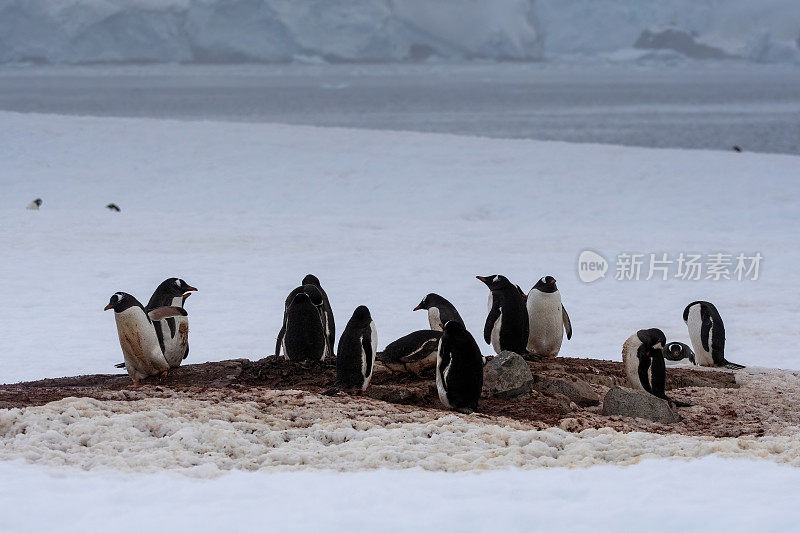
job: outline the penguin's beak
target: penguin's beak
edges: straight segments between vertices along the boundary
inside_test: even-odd
[[[106,311],[113,308],[113,304],[107,304],[109,305],[105,306],[104,311]]]
[[[184,294],[183,297],[184,300],[188,298],[188,297],[192,294],[188,292]]]
[[[487,277],[481,276],[476,276],[477,279],[488,285],[489,284],[489,280]]]
[[[188,286],[186,290],[187,291],[198,291],[198,289],[194,287],[190,286]]]
[[[412,310],[415,311],[419,310],[421,309],[420,305],[418,305]]]

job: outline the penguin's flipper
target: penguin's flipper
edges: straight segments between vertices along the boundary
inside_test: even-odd
[[[399,358],[399,361],[403,363],[411,363],[428,357],[438,344],[438,339],[432,339],[423,343],[418,349],[411,353],[403,356]]]
[[[653,393],[648,372],[651,364],[651,357],[643,351],[644,346],[640,346],[637,354],[639,359],[638,374],[641,384],[646,391],[652,394]]]
[[[572,335],[572,331],[571,322],[568,314],[565,308],[562,303],[562,319],[567,338],[569,341]]]
[[[651,393],[657,397],[666,398],[665,392],[666,370],[665,360],[662,356],[656,355],[652,357],[650,372],[651,378]],[[641,376],[641,368],[640,371],[640,380]]]
[[[167,318],[181,316],[188,316],[186,310],[180,307],[174,306],[166,306],[162,307],[159,307],[148,312],[148,317],[153,321],[159,321]]]
[[[707,352],[711,352],[709,344],[709,337],[711,330],[712,326],[712,322],[709,313],[705,306],[701,306],[701,342],[703,349]]]
[[[126,368],[126,366],[125,362],[124,362],[113,365],[116,368]]]
[[[365,328],[365,332],[361,337],[361,341],[363,352],[365,355],[366,370],[364,376],[365,377],[372,375],[372,370],[373,362],[375,355],[373,352],[371,334],[371,328]]]
[[[491,344],[491,336],[494,325],[497,320],[501,314],[501,307],[495,303],[494,303],[487,317],[484,329],[484,339],[487,344]]]
[[[450,364],[451,356],[449,346],[446,335],[443,335],[439,345],[439,357],[441,360],[440,366],[442,373]],[[447,382],[443,373],[442,374],[441,376],[442,386],[446,393],[448,389]],[[437,368],[437,375],[439,372],[439,368]]]

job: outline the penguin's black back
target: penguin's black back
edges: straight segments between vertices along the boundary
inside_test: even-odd
[[[430,330],[420,330],[411,333],[400,338],[387,345],[381,355],[381,360],[389,362],[400,362],[402,359],[419,350],[427,343],[432,342],[438,343],[442,335],[442,331]]]
[[[322,324],[317,307],[313,304],[307,294],[300,292],[293,297],[286,310],[286,325],[283,340],[286,350],[287,357],[294,362],[309,362],[321,360],[324,353],[326,341]]]
[[[323,308],[328,320],[329,328],[329,345],[332,351],[333,350],[335,339],[335,324],[333,312],[326,292],[321,286],[319,279],[310,273],[303,278],[302,283],[304,285],[314,285],[319,291],[323,300]]]
[[[477,343],[470,333],[462,326],[449,328],[446,326],[442,336],[440,347],[440,353],[444,367],[449,363],[449,369],[445,383],[445,387],[448,400],[453,408],[466,408],[477,410],[483,384],[483,359]]]
[[[366,376],[370,375],[372,371],[372,338],[371,317],[366,307],[359,306],[345,328],[340,338],[337,350],[336,364],[337,374],[337,383],[340,387],[347,388],[362,387],[365,377],[362,371],[362,354],[366,354]]]
[[[493,297],[493,306],[501,305],[502,322],[499,335],[501,349],[518,353],[525,354],[529,335],[529,320],[525,301],[516,286],[509,286],[497,291],[492,291]]]

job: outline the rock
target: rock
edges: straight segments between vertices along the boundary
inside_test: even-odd
[[[592,388],[589,384],[576,378],[570,379],[564,379],[554,378],[547,376],[537,376],[533,386],[537,390],[544,394],[552,396],[558,394],[564,395],[577,405],[582,407],[599,405],[600,401],[600,397]]]
[[[508,351],[505,351],[488,361],[484,368],[484,395],[507,399],[514,398],[529,393],[532,389],[533,376],[528,365],[521,355]]]
[[[665,424],[678,422],[680,418],[676,408],[668,401],[654,396],[646,392],[622,387],[613,387],[606,395],[603,400],[602,415],[617,415],[636,418],[642,418]]]
[[[372,398],[392,403],[405,404],[411,403],[417,400],[421,400],[413,392],[403,387],[374,385],[367,388],[366,395]]]

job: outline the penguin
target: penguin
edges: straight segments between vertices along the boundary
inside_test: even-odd
[[[626,340],[623,346],[622,355],[627,378],[631,386],[635,389],[645,391],[658,397],[670,401],[665,392],[666,369],[663,351],[666,341],[664,333],[658,328],[640,330]]]
[[[335,343],[335,325],[333,312],[327,295],[322,287],[318,278],[311,274],[307,274],[302,281],[302,285],[314,285],[319,291],[323,300],[323,308],[326,320],[324,325],[328,338],[328,342],[331,354],[332,354]]]
[[[559,352],[565,331],[568,340],[571,339],[572,333],[571,323],[567,312],[562,303],[560,293],[557,287],[556,280],[551,276],[545,276],[538,281],[528,294],[526,304],[529,320],[529,334],[527,342],[527,351],[535,355],[550,356],[556,356]]]
[[[105,310],[114,309],[119,338],[125,361],[125,366],[136,387],[142,379],[154,375],[166,376],[169,365],[159,344],[154,325],[155,321],[163,320],[167,318],[180,316],[184,317],[188,314],[183,308],[171,306],[160,307],[147,312],[139,301],[130,294],[123,292],[118,292],[111,296]]]
[[[665,358],[672,361],[680,361],[687,358],[692,364],[696,364],[695,355],[691,348],[687,345],[683,343],[674,341],[669,343],[665,346],[664,353]]]
[[[454,320],[464,325],[464,322],[453,304],[443,297],[434,293],[428,293],[422,300],[412,311],[423,310],[427,310],[429,322],[431,330],[442,331],[443,324],[451,320]]]
[[[519,287],[513,284],[505,277],[501,275],[493,275],[491,276],[475,276],[481,281],[485,283],[491,291],[488,302],[489,311],[484,330],[484,338],[487,344],[491,344],[498,355],[505,349],[520,354],[524,354],[527,346],[529,334],[529,323],[525,300]]]
[[[120,207],[118,206],[114,203],[111,203],[106,205],[106,208],[110,210],[110,211],[119,212],[121,211]]]
[[[280,357],[282,348],[284,359],[305,364],[322,361],[328,358],[332,351],[329,344],[329,337],[325,334],[324,325],[324,305],[321,293],[315,285],[304,285],[291,291],[285,302],[284,322],[278,336],[276,346],[276,356]]]
[[[377,359],[383,363],[388,369],[394,372],[410,372],[419,376],[428,370],[435,368],[437,359],[438,345],[442,335],[442,331],[432,330],[419,330],[404,336],[387,345],[383,351],[377,355]]]
[[[468,414],[478,409],[478,404],[483,385],[483,358],[475,340],[461,323],[454,321],[449,321],[444,326],[437,353],[436,374],[437,389],[440,400],[445,407]]]
[[[696,365],[710,367],[720,367],[730,369],[741,369],[745,366],[729,362],[724,358],[725,338],[724,324],[715,306],[708,301],[695,301],[686,306],[683,312],[683,320],[687,325],[691,342],[694,349]]]
[[[189,350],[188,337],[189,328],[188,323],[188,318],[184,317],[168,318],[155,324],[157,334],[166,358],[172,368],[180,366],[181,362],[188,357]],[[165,280],[156,288],[145,309],[148,312],[158,307],[169,306],[182,307],[188,295],[199,289],[189,285],[182,279],[173,277]]]
[[[36,199],[31,202],[31,203],[27,205],[26,209],[29,210],[39,210],[39,209],[43,202],[41,198],[36,198]]]
[[[342,389],[352,389],[357,388],[362,391],[366,390],[370,382],[373,372],[377,349],[377,334],[375,324],[367,307],[362,305],[357,307],[342,333],[337,349],[336,366],[336,387]]]

